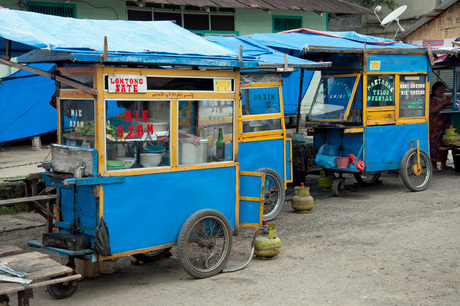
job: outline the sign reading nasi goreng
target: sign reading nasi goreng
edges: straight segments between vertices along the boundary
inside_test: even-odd
[[[134,93],[147,92],[147,87],[146,76],[141,75],[121,74],[108,74],[108,91],[111,93]]]

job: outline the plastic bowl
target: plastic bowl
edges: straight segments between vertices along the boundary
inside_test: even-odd
[[[161,146],[157,146],[153,145],[155,146],[147,146],[143,148],[144,152],[149,153],[161,153],[165,151],[165,147]]]
[[[112,168],[121,168],[125,166],[125,165],[124,161],[116,160],[107,160],[107,167]]]
[[[124,162],[125,168],[130,168],[134,165],[135,161],[135,158],[131,157],[117,157],[116,160],[121,161],[123,161]]]
[[[158,166],[161,162],[162,160],[162,156],[161,154],[149,153],[141,153],[140,156],[140,162],[143,167],[154,167]]]

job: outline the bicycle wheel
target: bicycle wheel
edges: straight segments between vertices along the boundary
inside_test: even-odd
[[[168,256],[170,253],[168,252],[172,249],[170,247],[168,248],[142,253],[132,255],[134,258],[138,260],[146,263],[148,262],[152,262],[157,261]]]
[[[178,243],[178,256],[180,264],[187,273],[196,278],[204,278],[213,276],[222,271],[232,247],[232,232],[231,227],[228,221],[220,212],[209,209],[205,209],[197,212],[187,219],[179,234]]]
[[[366,187],[368,186],[372,186],[376,184],[381,174],[380,170],[375,172],[370,172],[354,173],[355,180],[362,186]]]
[[[255,171],[266,174],[265,175],[264,195],[263,216],[263,220],[272,220],[279,214],[282,209],[285,200],[284,183],[282,179],[279,174],[275,171],[269,168],[261,168]]]
[[[408,189],[412,191],[420,191],[425,190],[428,186],[431,180],[432,172],[432,167],[430,159],[428,155],[424,150],[420,150],[420,164],[421,168],[420,171],[417,171],[417,148],[412,148],[406,152],[400,162],[400,166],[401,176],[403,182]]]

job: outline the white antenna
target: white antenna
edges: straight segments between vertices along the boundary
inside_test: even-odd
[[[396,37],[399,31],[404,32],[404,30],[400,24],[399,21],[399,16],[407,9],[407,5],[403,5],[393,11],[389,14],[382,20],[378,17],[377,12],[380,12],[382,7],[378,6],[374,9],[374,13],[383,27],[385,27],[389,26],[392,22],[396,20],[398,27],[398,28],[395,34],[394,38]]]

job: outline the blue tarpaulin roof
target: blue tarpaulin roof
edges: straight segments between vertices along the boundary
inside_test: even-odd
[[[22,70],[19,70],[6,77],[4,77],[0,83],[0,143],[4,142],[48,133],[56,130],[56,109],[49,104],[55,91],[55,82],[48,78],[30,73]],[[54,64],[31,64],[32,67],[49,72],[54,72]]]
[[[406,50],[424,50],[424,48],[408,44],[403,43],[389,39],[382,38],[359,34],[355,32],[323,32],[307,30],[305,28],[305,32],[273,33],[258,33],[245,36],[243,38],[248,37],[266,46],[280,50],[291,50],[293,55],[300,56],[307,51],[309,46],[328,48],[333,48],[338,50],[349,51],[352,49],[361,50],[365,48],[368,50],[383,50],[396,49],[401,51]]]
[[[157,58],[160,64],[168,64],[165,58],[169,58],[171,64],[182,64],[228,66],[242,66],[246,65],[254,67],[257,65],[254,59],[244,58],[247,63],[238,62],[238,54],[228,49],[207,40],[169,21],[136,21],[114,20],[97,20],[66,18],[30,12],[6,9],[0,9],[0,36],[3,40],[0,44],[4,44],[5,39],[13,41],[33,48],[45,50],[49,53],[63,52],[69,56],[60,55],[60,60],[64,59],[76,61],[100,61],[100,57],[104,51],[104,37],[107,37],[107,62],[149,62],[154,63]],[[31,62],[47,60],[42,52],[35,57],[30,55],[19,60]]]

